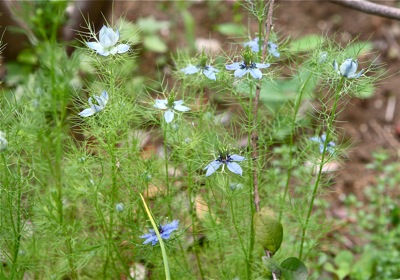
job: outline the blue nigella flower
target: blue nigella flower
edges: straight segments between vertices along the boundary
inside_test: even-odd
[[[257,37],[252,40],[243,44],[245,47],[248,46],[250,47],[253,52],[258,52],[259,50],[259,44],[263,44],[263,41],[260,42],[258,37]],[[281,57],[280,56],[280,54],[278,50],[278,46],[277,44],[272,42],[268,42],[268,52],[273,56],[277,58]],[[261,50],[263,50],[263,46],[261,46]]]
[[[122,212],[124,209],[124,204],[122,203],[117,203],[115,207],[116,211],[118,212]]]
[[[234,76],[239,78],[244,76],[245,74],[250,73],[253,78],[260,79],[262,78],[262,72],[258,69],[261,68],[267,68],[271,65],[270,64],[252,63],[246,63],[243,61],[239,63],[235,63],[227,65],[226,64],[226,69],[229,70],[235,70],[234,75]]]
[[[318,63],[321,64],[325,63],[327,61],[328,57],[328,53],[325,51],[324,51],[320,53],[318,59]]]
[[[91,116],[103,110],[107,103],[109,98],[107,92],[105,91],[103,91],[101,95],[102,96],[94,96],[94,99],[97,101],[98,105],[92,103],[93,98],[91,97],[90,96],[88,100],[90,107],[91,108],[86,109],[79,113],[80,116],[85,117]]]
[[[321,154],[322,154],[324,150],[324,146],[326,141],[326,134],[324,134],[320,136],[312,137],[310,139],[311,141],[316,142],[319,144],[319,149]],[[326,152],[332,154],[335,152],[335,148],[336,144],[332,141],[330,141],[330,142],[326,144]]]
[[[125,53],[130,49],[129,45],[124,44],[120,44],[116,45],[119,39],[119,31],[117,30],[115,31],[111,28],[103,25],[99,33],[99,40],[96,39],[97,42],[86,42],[87,46],[92,49],[96,51],[99,54],[103,56],[107,56],[111,54],[121,53]]]
[[[342,76],[350,79],[353,78],[359,78],[362,74],[364,70],[364,69],[357,73],[356,73],[358,66],[358,61],[357,59],[347,58],[341,65],[339,69],[338,64],[335,59],[333,65],[335,72],[336,70],[338,74]]]
[[[215,81],[216,79],[216,73],[218,73],[220,71],[218,70],[212,66],[208,65],[203,66],[197,65],[198,66],[190,65],[185,68],[181,69],[181,71],[188,75],[196,73],[200,71],[202,73],[208,78]]]
[[[8,142],[5,137],[6,137],[6,134],[4,132],[0,131],[0,152],[4,151],[6,150],[8,146]]]
[[[155,102],[154,107],[158,109],[167,110],[164,115],[165,120],[168,124],[169,123],[173,120],[174,116],[174,110],[175,110],[183,112],[188,111],[191,109],[187,107],[182,105],[183,101],[183,100],[174,101],[171,99],[166,99],[160,100],[162,99],[156,99]]]
[[[224,169],[225,164],[229,170],[234,173],[240,175],[242,175],[242,170],[241,166],[237,163],[234,161],[240,162],[244,160],[245,160],[245,158],[241,156],[235,154],[231,155],[227,152],[223,153],[220,153],[219,157],[215,160],[208,164],[203,170],[207,170],[206,174],[206,178],[207,177],[211,175],[216,171],[217,171],[221,165],[222,165]]]
[[[158,228],[161,238],[165,239],[169,239],[172,232],[178,229],[179,224],[179,220],[175,220],[170,223],[165,225],[160,225]],[[153,246],[157,244],[158,243],[158,239],[154,229],[153,229],[148,230],[151,232],[139,237],[146,239],[143,244],[147,244],[151,242]]]

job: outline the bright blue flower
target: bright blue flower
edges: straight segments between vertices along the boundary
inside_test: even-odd
[[[4,132],[0,131],[0,152],[4,151],[6,150],[8,146],[8,142],[5,137],[6,137],[6,134]]]
[[[312,137],[310,139],[311,141],[316,142],[319,144],[319,149],[321,154],[322,154],[324,150],[324,146],[326,141],[326,134],[324,134],[319,137],[320,136]],[[330,153],[328,154],[332,154],[335,152],[335,148],[336,144],[332,141],[330,141],[330,142],[326,144],[326,152]]]
[[[188,75],[196,73],[200,71],[202,73],[208,78],[215,81],[216,79],[216,73],[220,72],[212,66],[208,65],[206,65],[203,67],[199,65],[195,66],[194,65],[190,65],[185,68],[180,70],[183,72]]]
[[[258,69],[261,68],[267,68],[271,65],[269,64],[253,63],[249,63],[247,64],[243,61],[239,63],[235,63],[227,65],[226,64],[226,69],[229,70],[235,70],[234,75],[236,77],[243,77],[245,74],[250,73],[253,78],[260,79],[262,78],[262,72]]]
[[[357,73],[356,73],[358,66],[358,61],[357,59],[347,58],[341,65],[339,69],[338,64],[334,59],[333,65],[335,72],[336,70],[338,74],[342,76],[350,79],[353,78],[359,78],[362,74],[364,70],[364,69]]]
[[[169,239],[172,232],[178,229],[179,224],[179,220],[175,220],[170,223],[165,225],[160,225],[158,229],[158,230],[162,239]],[[154,229],[153,229],[148,230],[151,232],[139,237],[146,239],[143,244],[146,244],[151,242],[153,246],[157,244],[159,240],[158,239]]]
[[[234,161],[240,162],[244,160],[245,160],[245,158],[235,154],[231,155],[230,156],[228,152],[225,156],[221,154],[218,158],[207,165],[204,169],[205,171],[207,168],[206,177],[207,177],[211,175],[216,171],[217,171],[221,165],[222,165],[224,169],[225,164],[229,170],[234,173],[240,175],[242,175],[242,169],[239,164],[238,164]]]
[[[87,46],[92,49],[96,51],[99,54],[103,56],[107,56],[111,54],[121,53],[125,53],[130,49],[129,45],[123,44],[116,45],[119,39],[119,31],[117,30],[115,31],[111,28],[103,25],[99,33],[99,40],[96,39],[97,42],[86,42]]]
[[[175,101],[174,100],[170,106],[169,103],[167,99],[162,100],[158,99],[156,99],[156,104],[154,104],[154,107],[159,109],[166,110],[167,110],[164,115],[165,120],[168,124],[169,123],[173,120],[174,116],[174,110],[180,111],[183,112],[188,111],[191,109],[187,107],[182,105],[183,101],[184,100]]]
[[[92,99],[93,101],[92,97],[89,97],[88,101],[90,106],[90,108],[86,109],[79,113],[80,116],[85,117],[91,116],[103,110],[107,103],[109,98],[108,99],[108,95],[106,91],[103,91],[101,95],[102,96],[94,96],[94,99],[97,101],[98,105],[94,104],[93,105]]]
[[[259,52],[259,45],[260,43],[263,44],[263,41],[260,42],[258,37],[257,37],[252,40],[243,44],[245,47],[248,46],[252,48],[250,49],[254,52]],[[278,46],[277,44],[272,42],[268,42],[268,52],[273,56],[277,58],[281,57],[280,56],[280,54],[278,50]],[[263,50],[263,46],[261,46],[261,50]]]

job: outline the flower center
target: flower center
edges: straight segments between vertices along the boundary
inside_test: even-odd
[[[224,164],[226,164],[232,161],[232,160],[229,154],[225,154],[227,155],[220,155],[217,160],[218,161]]]
[[[256,63],[250,62],[248,63],[244,62],[240,64],[240,69],[243,69],[241,70],[246,69],[246,70],[249,69],[256,69],[257,67],[256,68]]]

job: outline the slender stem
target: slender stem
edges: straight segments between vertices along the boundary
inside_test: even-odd
[[[307,78],[305,82],[302,86],[299,94],[295,102],[295,106],[291,126],[290,140],[289,147],[290,147],[289,154],[289,162],[287,170],[287,177],[283,196],[281,200],[281,205],[284,205],[289,188],[292,172],[293,153],[293,149],[294,135],[296,128],[296,120],[297,116],[306,86],[311,78],[312,74],[310,73]],[[279,221],[281,221],[283,211],[283,207],[280,208],[279,217]]]
[[[232,221],[240,244],[244,255],[245,256],[246,266],[246,275],[249,275],[249,270],[251,269],[248,256],[247,255],[246,249],[245,247],[239,231],[235,214],[232,196],[231,196],[229,200],[230,209],[232,218]],[[227,179],[227,188],[229,188],[229,179]]]
[[[165,121],[164,125],[163,129],[164,129],[164,149],[165,163],[166,189],[166,197],[169,198],[170,191],[169,190],[169,179],[168,164],[169,166],[168,157],[167,140],[167,128],[168,125]]]
[[[339,85],[338,89],[335,93],[335,98],[331,112],[326,133],[326,138],[324,143],[324,147],[322,153],[318,170],[317,178],[315,182],[310,201],[307,213],[305,222],[302,228],[302,232],[300,248],[299,253],[299,259],[302,260],[303,255],[303,251],[306,233],[309,222],[313,208],[314,202],[320,182],[322,178],[322,171],[325,164],[325,157],[327,150],[327,146],[330,140],[331,130],[332,125],[336,115],[336,111],[341,93],[344,83],[344,78],[342,78]]]
[[[265,31],[264,47],[263,50],[262,63],[265,60],[269,37],[272,24],[272,19],[274,4],[274,0],[270,0],[269,3],[268,13]],[[260,212],[260,200],[258,186],[258,174],[259,174],[258,170],[257,165],[253,165],[253,169],[254,203],[256,208],[256,212]],[[252,158],[254,162],[258,157],[258,132],[256,128],[256,123],[254,123],[254,127],[252,129],[251,139],[252,153]],[[253,122],[257,122],[258,112],[258,107],[260,95],[261,87],[261,80],[256,87],[255,97],[253,101]],[[262,29],[262,23],[263,22],[259,21],[259,28],[260,28],[259,32],[261,35]]]
[[[196,260],[197,265],[200,273],[201,279],[205,279],[205,277],[200,258],[198,250],[198,246],[196,236],[196,228],[197,216],[195,208],[195,204],[196,194],[193,188],[193,182],[191,166],[191,162],[189,162],[188,165],[188,178],[189,200],[190,208],[192,215],[192,236],[194,241],[193,243]]]

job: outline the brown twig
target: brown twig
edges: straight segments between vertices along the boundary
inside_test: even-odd
[[[268,13],[266,23],[266,29],[264,41],[264,46],[263,50],[262,61],[264,62],[266,57],[266,53],[270,32],[272,24],[272,19],[274,3],[275,0],[270,0],[268,9]],[[254,166],[253,171],[254,197],[254,201],[256,212],[260,212],[260,200],[258,186],[258,170]],[[255,161],[258,157],[258,133],[256,128],[254,128],[251,137],[252,153],[252,157]],[[253,121],[255,122],[257,121],[258,107],[260,95],[261,86],[261,82],[259,82],[256,87],[256,91],[255,96],[253,103]]]
[[[366,13],[383,17],[393,19],[400,20],[400,9],[370,2],[365,0],[328,0],[331,2],[360,11]]]

